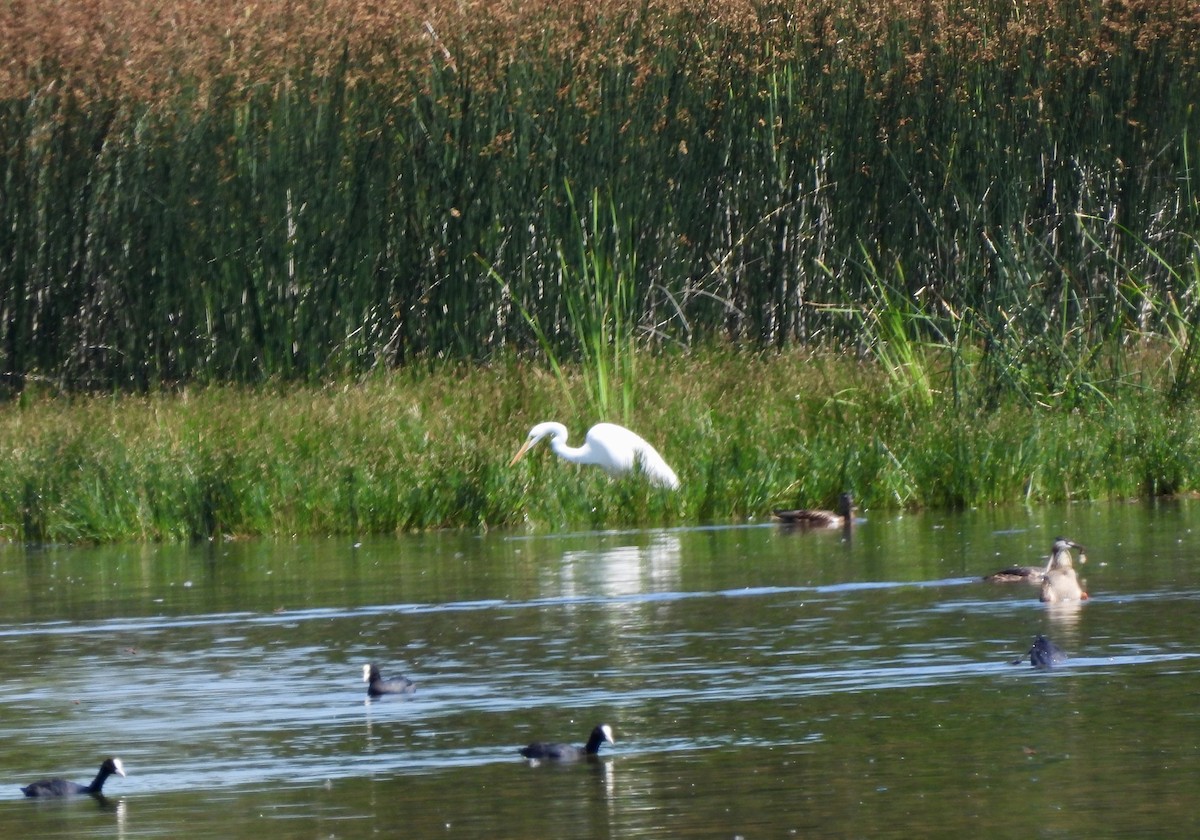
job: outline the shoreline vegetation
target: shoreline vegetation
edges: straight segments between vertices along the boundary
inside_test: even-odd
[[[1131,380],[1113,388],[1113,397],[1074,410],[1017,404],[984,410],[956,405],[946,366],[927,356],[930,393],[915,396],[912,384],[902,388],[878,363],[845,355],[757,354],[731,349],[638,358],[640,396],[625,422],[649,439],[680,475],[679,492],[661,491],[634,477],[614,480],[598,469],[563,463],[544,445],[510,468],[509,461],[535,421],[558,418],[578,441],[592,421],[588,379],[575,367],[556,377],[540,359],[413,369],[323,386],[207,386],[147,395],[28,397],[0,412],[0,540],[38,542],[182,541],[217,538],[365,535],[435,529],[652,527],[766,519],[772,507],[827,506],[846,488],[868,509],[914,509],[1131,498],[1191,492],[1200,486],[1200,430],[1196,409]],[[1146,355],[1147,373],[1158,372],[1158,359]]]
[[[67,0],[2,6],[0,11],[0,540],[62,542],[373,533],[451,527],[607,527],[748,519],[776,507],[827,505],[849,488],[865,506],[911,508],[1130,497],[1198,490],[1200,381],[1200,5],[1191,0],[895,0],[561,1],[291,0]],[[566,466],[544,451],[507,470],[507,460],[536,420],[562,420],[577,440],[600,419],[629,425],[659,448],[684,483],[676,496]]]

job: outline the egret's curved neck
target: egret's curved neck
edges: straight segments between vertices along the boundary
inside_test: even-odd
[[[568,431],[564,428],[553,432],[550,444],[553,451],[562,459],[580,464],[593,463],[593,454],[591,445],[586,442],[582,446],[576,447],[571,446],[567,443]]]

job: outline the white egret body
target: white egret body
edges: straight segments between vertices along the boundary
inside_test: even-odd
[[[530,430],[528,438],[510,462],[511,467],[531,448],[545,437],[550,436],[550,446],[560,458],[579,464],[592,464],[600,466],[614,477],[632,472],[637,466],[653,485],[670,489],[678,489],[680,484],[676,474],[652,445],[635,433],[619,425],[608,423],[597,423],[587,432],[583,446],[573,447],[566,444],[570,433],[563,424],[551,421],[537,424]]]

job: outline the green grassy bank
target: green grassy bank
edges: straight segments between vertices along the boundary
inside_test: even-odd
[[[0,539],[60,541],[177,540],[229,536],[353,535],[437,528],[658,526],[764,517],[773,505],[828,504],[847,486],[870,508],[951,506],[1130,497],[1200,488],[1200,425],[1194,405],[1169,398],[1131,376],[1077,408],[1017,401],[981,412],[955,393],[943,352],[924,358],[926,377],[902,380],[878,363],[849,357],[712,352],[638,357],[629,410],[625,422],[657,445],[683,480],[678,494],[653,490],[637,479],[611,480],[598,470],[561,463],[544,445],[511,469],[507,463],[535,420],[565,421],[577,437],[595,419],[587,377],[569,369],[560,381],[542,364],[512,361],[484,366],[459,365],[378,376],[356,384],[278,389],[217,386],[151,396],[42,398],[31,396],[0,411]],[[1163,360],[1146,357],[1144,379],[1149,384]]]
[[[1194,490],[1200,365],[1200,6],[1192,0],[990,0],[965,5],[954,0],[739,0],[700,5],[679,0],[453,0],[318,0],[299,13],[288,1],[66,0],[0,5],[0,253],[0,539],[23,540],[193,539],[221,535],[359,533],[445,527],[574,527],[716,521],[763,515],[771,506],[830,502],[848,486],[869,506],[950,506]],[[629,424],[660,447],[685,484],[675,496],[560,464],[545,451],[510,470],[506,463],[533,421],[554,418],[581,432],[601,418]]]

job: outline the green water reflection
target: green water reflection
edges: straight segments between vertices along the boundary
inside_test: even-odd
[[[372,836],[553,837],[1010,836],[1193,836],[1198,825],[1191,800],[1200,783],[1197,737],[1200,506],[1172,503],[868,517],[848,544],[837,534],[790,534],[770,526],[528,537],[452,534],[355,542],[233,543],[196,547],[0,547],[0,789],[0,830],[21,837],[363,837]],[[1059,532],[1087,544],[1089,603],[1051,612],[1026,585],[990,586],[976,578],[1011,562],[1036,562]],[[107,753],[123,757],[130,777],[110,782],[108,802],[36,803],[24,801],[17,785],[53,772],[86,781]],[[602,720],[615,727],[617,742],[599,761],[564,767],[527,765],[514,750],[534,737],[581,740]],[[368,660],[418,681],[414,697],[367,703],[360,668]],[[1070,653],[1068,664],[1049,673],[1010,664],[1043,631]]]

